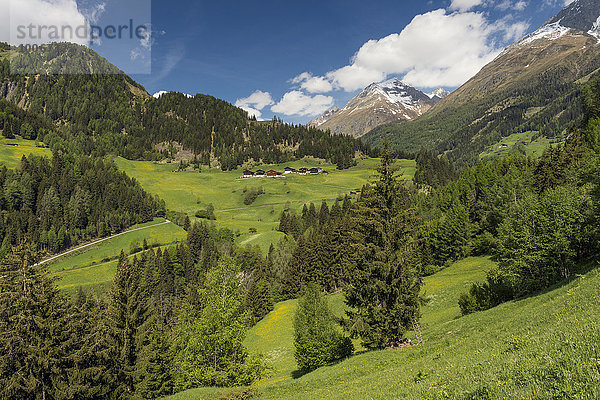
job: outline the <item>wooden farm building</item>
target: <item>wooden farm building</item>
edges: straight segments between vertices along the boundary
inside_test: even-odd
[[[271,171],[267,171],[266,174],[267,177],[274,177],[282,175],[282,173],[278,171],[274,170],[269,170]]]

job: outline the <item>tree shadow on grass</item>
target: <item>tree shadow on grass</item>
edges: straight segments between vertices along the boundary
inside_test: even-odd
[[[305,370],[299,369],[294,371],[290,374],[293,379],[298,379],[305,375],[315,371],[323,367],[334,366],[354,357],[360,355],[374,351],[378,349],[367,350],[369,349],[364,349],[355,352],[349,357],[344,358],[337,360],[318,368],[311,370]]]

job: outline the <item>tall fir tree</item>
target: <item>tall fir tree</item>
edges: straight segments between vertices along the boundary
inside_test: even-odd
[[[392,155],[386,148],[383,152],[378,170],[378,177],[373,186],[369,186],[364,189],[360,200],[351,211],[354,247],[358,257],[355,274],[345,294],[346,304],[350,307],[344,325],[352,335],[360,337],[367,348],[382,348],[401,340],[406,332],[420,315],[419,309],[422,301],[420,296],[421,280],[417,248],[411,236],[414,222],[410,212],[408,191],[399,180],[399,175]]]
[[[0,399],[11,400],[47,399],[62,398],[61,389],[67,385],[68,356],[70,352],[68,304],[42,266],[35,266],[35,254],[28,245],[23,244],[14,248],[0,264]]]
[[[135,398],[135,392],[137,380],[136,367],[137,369],[138,354],[141,349],[141,335],[150,318],[148,301],[144,294],[139,263],[131,264],[122,251],[121,252],[110,298],[108,318],[110,343],[114,357],[110,366],[113,379],[117,384],[111,396],[116,399],[124,399]]]

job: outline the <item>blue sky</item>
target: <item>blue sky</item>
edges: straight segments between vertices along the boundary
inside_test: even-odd
[[[152,31],[151,54],[147,41],[139,41],[135,61],[151,57],[152,73],[130,74],[152,94],[162,90],[209,94],[243,107],[263,119],[270,119],[275,114],[288,122],[304,123],[334,105],[341,107],[362,88],[373,82],[395,76],[427,92],[441,86],[452,90],[466,81],[510,43],[536,29],[565,6],[565,0],[455,0],[435,1],[373,0],[305,0],[301,1],[259,0],[252,2],[231,1],[135,0],[11,0],[21,8],[40,9],[40,4],[51,3],[59,9],[70,10],[75,1],[80,12],[87,17],[95,12],[98,20],[131,16],[142,22],[151,2]],[[150,72],[129,68],[128,61],[101,44],[94,48],[126,72]],[[126,3],[137,4],[125,11],[121,8]]]
[[[174,90],[191,94],[206,93],[260,112],[262,118],[269,119],[275,114],[287,121],[305,123],[331,105],[343,106],[357,91],[356,86],[364,87],[389,71],[394,71],[387,76],[405,77],[403,73],[410,65],[396,69],[392,67],[358,78],[356,82],[338,82],[330,92],[326,84],[318,92],[319,81],[312,93],[291,80],[306,72],[318,77],[352,64],[351,58],[370,40],[380,40],[403,31],[415,17],[437,12],[446,16],[460,14],[465,16],[463,25],[477,19],[473,14],[479,15],[490,27],[463,34],[477,36],[471,45],[475,57],[469,62],[475,72],[494,56],[498,50],[522,35],[531,32],[564,7],[564,1],[482,1],[472,0],[419,2],[378,0],[370,2],[353,0],[257,1],[253,2],[211,1],[188,2],[174,0],[153,3],[153,28],[162,33],[155,35],[152,76],[135,76],[151,93],[161,90]],[[413,84],[426,90],[442,86],[452,90],[473,75],[467,67],[465,71],[448,71],[442,67],[437,72],[459,75],[452,79],[423,79],[415,77]],[[426,36],[437,31],[436,18],[417,27]],[[442,46],[448,48],[456,47],[458,43],[442,40]],[[251,100],[250,105],[242,100],[259,91]],[[489,51],[476,46],[486,43]],[[286,94],[289,101],[279,105]],[[433,75],[432,71],[425,70],[422,74]],[[422,55],[414,48],[416,58]],[[393,64],[396,60],[381,60]],[[388,52],[395,49],[393,42]],[[491,28],[495,23],[503,26]],[[462,53],[472,51],[467,47]]]

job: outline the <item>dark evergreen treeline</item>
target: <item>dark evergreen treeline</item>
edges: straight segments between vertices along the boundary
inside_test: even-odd
[[[199,163],[212,166],[215,161],[225,170],[234,169],[251,159],[265,163],[282,163],[306,156],[328,159],[343,169],[352,167],[356,152],[370,153],[370,148],[352,137],[335,135],[311,128],[284,124],[279,121],[261,122],[250,120],[246,112],[212,96],[198,95],[191,98],[179,93],[166,94],[157,99],[148,95],[144,88],[125,75],[111,69],[109,63],[88,49],[65,43],[56,43],[42,47],[39,51],[26,54],[28,63],[50,65],[48,73],[29,80],[28,75],[13,75],[8,60],[0,59],[0,96],[57,125],[69,124],[59,129],[63,138],[75,143],[88,155],[100,156],[115,154],[131,159],[153,160],[158,158],[173,156],[168,150],[170,145],[177,144],[192,152]],[[55,59],[57,65],[92,65],[92,70],[82,69],[86,73],[56,75],[52,66]],[[42,140],[46,131],[41,129],[27,130],[25,137]]]
[[[549,148],[540,160],[529,167],[523,167],[520,176],[512,176],[513,194],[507,193],[503,213],[494,225],[495,232],[486,231],[489,249],[499,262],[499,268],[489,272],[486,282],[473,285],[469,292],[461,297],[460,304],[463,314],[494,307],[500,303],[545,289],[575,274],[585,262],[596,259],[600,250],[600,232],[598,227],[600,192],[600,159],[597,145],[599,134],[600,108],[598,104],[600,93],[599,80],[594,80],[584,90],[584,115],[582,128],[572,133],[571,138],[563,148]]]
[[[445,156],[439,157],[433,151],[421,150],[416,156],[415,160],[417,165],[416,171],[413,180],[416,184],[431,186],[435,188],[443,187],[448,183],[456,179],[457,175],[456,171],[452,163]]]
[[[135,224],[151,221],[154,217],[165,214],[164,203],[144,192],[138,183],[116,168],[112,163],[87,157],[55,152],[52,159],[32,157],[23,157],[19,166],[16,170],[0,169],[0,237],[2,241],[2,256],[6,254],[10,246],[19,244],[26,240],[36,244],[38,249],[54,253],[86,240],[110,235],[121,231]]]
[[[43,137],[48,133],[54,129],[52,125],[42,117],[22,109],[4,99],[0,99],[0,130],[5,138],[11,139],[18,135],[22,136],[25,139],[35,140],[39,137]]]

